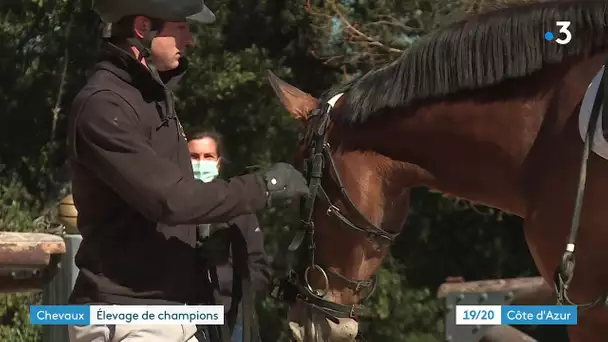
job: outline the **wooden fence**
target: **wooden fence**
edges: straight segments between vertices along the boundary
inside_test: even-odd
[[[39,233],[0,232],[0,292],[8,293],[19,292],[40,291],[51,282],[59,270],[62,257],[66,252],[66,246],[64,240],[61,236],[51,234]]]

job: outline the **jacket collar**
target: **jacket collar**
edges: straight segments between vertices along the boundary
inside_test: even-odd
[[[180,58],[179,65],[176,69],[158,73],[164,84],[159,83],[152,75],[149,69],[143,65],[131,54],[119,47],[109,42],[105,42],[102,47],[100,62],[95,69],[104,69],[114,74],[125,82],[130,84],[137,88],[144,93],[151,92],[160,96],[164,96],[164,88],[174,89],[188,68],[188,60],[184,57]]]

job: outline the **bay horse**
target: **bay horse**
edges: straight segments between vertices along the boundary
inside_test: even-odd
[[[361,299],[371,292],[375,284],[373,276],[379,268],[390,244],[405,224],[412,187],[423,187],[492,207],[523,218],[526,240],[537,267],[546,281],[552,284],[557,273],[564,282],[562,255],[573,255],[574,242],[569,240],[575,201],[581,179],[587,182],[576,243],[576,269],[565,294],[563,286],[558,287],[565,303],[581,304],[577,325],[567,328],[572,342],[604,341],[608,333],[608,314],[604,302],[608,287],[608,204],[604,200],[608,194],[608,161],[593,152],[588,157],[586,174],[580,175],[584,147],[578,124],[582,100],[592,80],[601,69],[608,54],[608,2],[595,0],[554,1],[514,5],[471,16],[421,39],[397,60],[329,90],[318,99],[270,74],[270,84],[288,112],[305,127],[306,134],[300,142],[295,162],[308,176],[311,195],[302,204],[304,230],[295,237],[289,250],[301,250],[297,267],[285,278],[280,293],[290,302],[289,325],[294,339],[301,341],[353,341],[357,334]],[[570,42],[563,45],[545,38],[545,32],[552,32],[561,39],[565,37],[556,21],[569,21]]]

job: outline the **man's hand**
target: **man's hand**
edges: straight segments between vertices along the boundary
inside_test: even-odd
[[[276,205],[278,202],[290,199],[309,195],[309,190],[305,179],[300,172],[295,169],[292,165],[285,163],[277,163],[262,173],[262,177],[266,185],[267,190],[268,202],[269,207]]]

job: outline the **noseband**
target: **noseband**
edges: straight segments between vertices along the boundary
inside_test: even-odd
[[[297,300],[320,312],[337,324],[339,318],[350,318],[355,319],[366,314],[366,308],[360,304],[344,305],[324,299],[329,291],[329,279],[332,278],[343,283],[357,294],[364,290],[368,291],[366,296],[360,300],[368,299],[374,292],[377,282],[377,274],[373,279],[361,280],[350,279],[327,267],[315,261],[316,242],[315,237],[315,226],[313,220],[315,202],[318,197],[327,207],[326,215],[337,217],[342,225],[366,236],[368,240],[379,246],[386,246],[392,244],[398,234],[389,233],[383,230],[370,221],[358,208],[350,198],[341,179],[331,154],[330,145],[325,141],[328,128],[331,121],[331,111],[342,94],[338,94],[313,111],[308,120],[317,120],[309,123],[306,139],[308,148],[310,152],[309,158],[305,159],[303,174],[307,178],[310,193],[306,200],[301,202],[300,212],[302,228],[296,234],[289,246],[289,251],[294,252],[300,250],[306,255],[306,264],[297,266],[305,266],[303,274],[291,269],[286,277],[282,279],[274,295],[289,302]],[[344,213],[332,202],[321,184],[323,173],[327,165],[331,178],[339,188],[346,209]],[[318,272],[321,276],[324,288],[314,289],[309,281],[311,272]],[[349,214],[354,215],[357,221],[364,224],[358,225],[346,216]],[[306,239],[307,245],[305,250],[301,249]],[[305,261],[300,258],[299,263]]]

